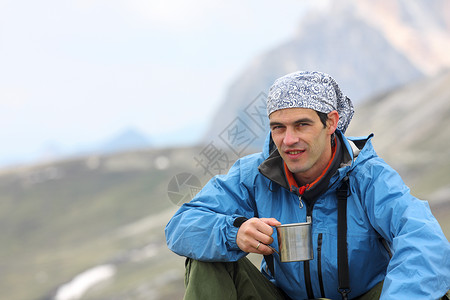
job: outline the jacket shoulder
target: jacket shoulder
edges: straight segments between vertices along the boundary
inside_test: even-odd
[[[259,174],[258,167],[264,160],[264,155],[260,152],[258,153],[250,154],[242,157],[236,160],[236,161],[225,176],[228,177],[232,177],[237,176],[242,183],[247,183],[251,184],[256,176]]]

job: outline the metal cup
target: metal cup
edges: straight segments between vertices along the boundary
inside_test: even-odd
[[[311,231],[311,222],[307,222],[303,223],[297,223],[287,224],[276,226],[278,239],[279,251],[281,262],[304,261],[313,259],[313,251]]]

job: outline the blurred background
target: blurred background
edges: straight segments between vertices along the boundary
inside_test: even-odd
[[[237,158],[260,149],[268,130],[264,99],[275,78],[297,70],[318,70],[332,75],[355,104],[356,114],[346,134],[357,136],[375,133],[374,144],[379,154],[401,174],[415,196],[428,200],[448,239],[450,231],[450,2],[443,0],[394,0],[278,1],[211,1],[74,0],[60,1],[0,0],[0,211],[0,288],[3,299],[181,299],[184,291],[184,260],[166,249],[164,227],[179,205],[187,201],[215,174],[224,174]]]

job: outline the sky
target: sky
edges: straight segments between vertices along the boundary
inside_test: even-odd
[[[80,147],[101,142],[128,128],[134,128],[147,135],[156,146],[173,145],[191,142],[203,134],[224,97],[227,88],[255,57],[279,45],[294,35],[308,4],[299,0],[265,1],[251,0],[247,1],[167,0],[163,1],[147,0],[0,0],[0,165],[37,159],[50,150],[68,152]],[[191,134],[177,135],[188,130]]]

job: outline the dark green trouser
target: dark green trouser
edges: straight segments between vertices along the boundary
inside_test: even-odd
[[[246,257],[236,262],[210,263],[187,259],[186,264],[185,284],[186,288],[184,300],[202,300],[243,299],[276,299],[284,300],[283,292],[270,282]]]
[[[186,290],[184,300],[222,299],[268,299],[283,300],[288,299],[281,290],[274,285],[245,257],[236,262],[226,262],[210,263],[187,259],[186,264],[185,284]],[[360,300],[376,300],[380,297],[382,286],[382,281],[368,292],[356,299]]]

